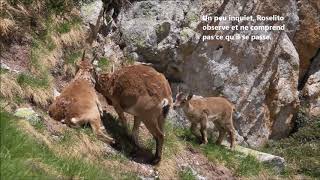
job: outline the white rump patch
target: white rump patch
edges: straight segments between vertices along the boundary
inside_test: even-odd
[[[75,118],[71,118],[71,122],[75,124],[77,123],[77,119]]]
[[[59,92],[58,91],[55,87],[53,90],[53,95],[55,100],[58,96],[60,96],[61,93]]]
[[[169,102],[167,98],[164,98],[161,103],[161,107],[163,107],[167,106]]]

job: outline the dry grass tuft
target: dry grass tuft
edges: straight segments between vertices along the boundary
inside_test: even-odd
[[[64,68],[64,73],[65,75],[68,79],[74,77],[76,73],[76,69],[74,65],[70,64],[65,64],[63,68]]]
[[[68,155],[71,156],[78,158],[82,158],[84,157],[89,161],[93,163],[103,156],[104,152],[103,149],[103,144],[99,142],[95,142],[86,135],[82,133],[80,134],[79,134],[72,139],[73,143],[68,146],[69,152],[68,150]],[[61,154],[65,154],[65,148],[60,148],[59,150]]]
[[[53,88],[50,87],[46,88],[40,88],[28,86],[24,88],[24,90],[25,98],[28,99],[36,105],[41,107],[43,108],[47,108],[51,102],[52,102],[54,97],[53,96]]]
[[[7,36],[10,34],[13,29],[15,25],[15,22],[13,20],[6,18],[0,18],[0,37]]]
[[[30,158],[25,161],[25,163],[27,166],[31,166],[33,170],[39,171],[45,174],[49,175],[58,179],[66,179],[68,178],[64,176],[60,173],[53,167],[40,161],[38,158]]]
[[[60,38],[63,45],[67,47],[80,47],[83,43],[84,45],[86,35],[85,34],[83,30],[78,28],[72,28],[69,33],[62,34]]]
[[[20,120],[16,122],[21,129],[25,130],[23,131],[25,132],[33,137],[38,141],[36,142],[39,142],[47,146],[48,148],[53,149],[54,146],[52,144],[48,138],[44,135],[38,132],[28,121],[24,120]]]
[[[57,64],[59,60],[63,55],[62,49],[58,48],[54,49],[52,52],[45,54],[43,54],[42,57],[45,61],[44,62],[46,67],[50,69],[56,65],[56,62]]]
[[[23,91],[22,89],[16,81],[16,78],[13,76],[7,73],[5,74],[1,74],[0,79],[1,77],[0,89],[0,93],[2,97],[7,98],[11,100],[15,97],[17,96],[21,96],[23,95]]]

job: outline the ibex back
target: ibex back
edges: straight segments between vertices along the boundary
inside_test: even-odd
[[[56,98],[49,108],[49,115],[54,119],[58,121],[62,121],[64,120],[67,125],[71,127],[78,127],[84,124],[89,123],[97,137],[103,141],[109,143],[113,143],[113,138],[109,137],[104,131],[104,127],[102,124],[100,116],[101,110],[101,106],[94,88],[94,76],[93,67],[90,61],[82,59],[78,64],[79,69],[75,77],[72,81],[67,87],[63,89],[62,93]]]
[[[168,82],[164,76],[151,67],[143,65],[133,65],[118,70],[111,74],[101,74],[98,78],[96,86],[97,91],[104,95],[110,104],[113,105],[125,127],[127,130],[127,124],[126,119],[124,116],[124,112],[134,115],[134,126],[132,131],[133,139],[138,146],[138,133],[141,120],[156,140],[156,153],[152,163],[156,164],[161,160],[162,150],[164,139],[164,132],[163,130],[166,116],[172,103],[173,103],[171,90]]]

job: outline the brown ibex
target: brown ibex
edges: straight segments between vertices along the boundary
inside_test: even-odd
[[[234,107],[226,98],[220,97],[209,97],[196,99],[192,99],[193,95],[191,94],[187,95],[181,92],[177,92],[176,99],[173,106],[175,110],[177,107],[182,108],[189,121],[191,122],[191,127],[190,129],[192,133],[196,135],[197,124],[200,124],[200,130],[202,138],[202,143],[205,144],[208,142],[207,137],[207,127],[208,121],[212,121],[219,132],[219,136],[216,143],[220,145],[226,133],[228,132],[230,136],[231,149],[234,149],[235,143],[235,128],[234,130],[232,115],[233,115]]]
[[[94,88],[95,80],[95,76],[93,67],[90,61],[84,58],[84,53],[82,59],[77,64],[79,69],[71,83],[65,88],[49,107],[49,115],[54,119],[58,121],[65,121],[66,124],[71,127],[78,127],[81,125],[89,123],[97,137],[103,141],[107,143],[112,143],[114,142],[113,138],[109,137],[104,131],[104,127],[102,124],[100,116],[102,110],[98,97]]]
[[[156,141],[156,152],[152,163],[156,164],[161,161],[162,150],[164,139],[164,129],[163,131],[166,116],[173,102],[171,89],[168,82],[164,76],[151,67],[143,65],[134,65],[122,68],[110,74],[104,73],[99,76],[96,85],[96,90],[105,96],[108,101],[108,103],[114,107],[126,129],[127,129],[127,121],[124,115],[124,111],[134,116],[134,125],[132,131],[133,139],[138,146],[138,134],[141,121],[143,122]]]

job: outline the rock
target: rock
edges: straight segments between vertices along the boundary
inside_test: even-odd
[[[320,13],[319,15],[320,7],[320,0],[300,0],[298,5],[299,7],[299,16],[300,20],[299,23],[299,27],[296,33],[293,41],[296,48],[299,54],[300,61],[300,65],[299,67],[300,71],[299,76],[300,81],[302,81],[304,77],[308,72],[308,70],[311,64],[311,59],[315,56],[317,51],[320,46]]]
[[[270,154],[269,154],[251,149],[236,145],[238,146],[235,147],[235,151],[242,153],[246,155],[250,155],[255,157],[259,162],[265,163],[271,165],[276,172],[280,173],[284,171],[285,165],[285,159],[281,157]],[[224,140],[222,144],[228,147],[229,147],[229,143],[228,143],[225,141]]]
[[[7,46],[6,46],[4,50],[0,50],[3,51],[0,56],[1,68],[4,68],[10,71],[16,73],[25,72],[29,69],[28,68],[30,61],[31,53],[30,46],[29,42],[21,42],[20,44],[16,43],[13,43]]]
[[[15,111],[14,115],[21,118],[25,118],[27,120],[33,125],[38,122],[42,120],[41,119],[39,115],[30,107],[28,108],[19,108]]]
[[[242,0],[228,2],[224,7],[217,3],[209,12],[214,13],[220,8],[223,16],[234,15],[271,15],[276,14],[285,17],[284,23],[287,28],[285,32],[274,31],[262,32],[254,31],[236,32],[241,35],[270,35],[271,41],[247,40],[198,42],[201,34],[197,28],[200,23],[199,17],[202,11],[212,7],[204,7],[206,3],[191,1],[144,1],[134,2],[131,8],[121,13],[119,20],[120,30],[123,34],[122,39],[126,46],[128,54],[135,52],[139,57],[139,61],[152,63],[156,69],[164,73],[171,82],[182,82],[193,92],[202,96],[217,96],[221,94],[235,104],[237,110],[241,116],[235,123],[236,128],[239,134],[244,140],[243,144],[256,147],[264,145],[269,138],[277,139],[288,135],[292,127],[292,117],[296,113],[299,102],[298,94],[299,56],[292,42],[293,36],[297,28],[298,20],[298,12],[295,1],[291,0],[282,1]],[[217,31],[216,33],[223,35],[236,33],[232,31]],[[247,25],[262,25],[262,22],[248,22]],[[272,25],[272,22],[264,22],[264,25]],[[221,24],[230,22],[219,22]]]
[[[95,26],[97,20],[100,12],[103,7],[103,2],[100,0],[96,0],[91,2],[90,2],[86,4],[82,4],[80,11],[80,14],[84,22],[85,23],[92,26]]]
[[[169,113],[168,114],[167,119],[176,126],[181,128],[185,128],[189,126],[190,123],[188,121],[186,117],[182,111],[181,109],[176,110],[170,109]]]
[[[182,68],[178,66],[184,61],[179,49],[180,44],[186,48],[191,44],[187,41],[194,39],[197,33],[192,29],[187,26],[196,27],[199,11],[198,9],[200,2],[193,4],[189,1],[142,1],[140,2],[135,2],[130,9],[120,13],[120,30],[123,35],[122,39],[126,46],[125,56],[131,56],[135,60],[153,63],[157,69],[163,72],[172,79],[179,79]]]
[[[311,117],[320,117],[320,70],[315,73],[311,75],[308,79],[303,91],[304,100],[305,100],[307,104],[308,114]]]

